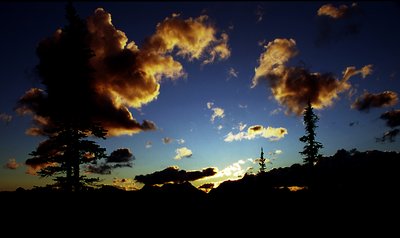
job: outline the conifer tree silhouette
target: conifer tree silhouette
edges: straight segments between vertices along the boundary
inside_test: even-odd
[[[106,158],[105,149],[86,138],[90,136],[105,139],[107,132],[99,123],[90,118],[90,101],[92,97],[86,92],[91,92],[89,88],[91,84],[93,69],[88,61],[95,55],[89,45],[89,37],[86,22],[79,17],[71,2],[67,3],[66,10],[66,17],[68,24],[62,29],[57,32],[58,36],[43,41],[38,45],[37,52],[39,63],[36,68],[42,83],[45,87],[46,98],[40,104],[39,116],[45,115],[48,120],[47,124],[41,128],[48,139],[38,145],[36,150],[30,153],[32,157],[27,160],[25,164],[41,168],[37,175],[44,177],[55,177],[56,184],[66,191],[80,191],[86,185],[93,183],[98,178],[88,178],[80,175],[81,165],[91,163],[95,164],[98,159]]]
[[[313,112],[313,108],[309,100],[308,104],[304,111],[303,116],[303,122],[305,126],[305,135],[299,138],[300,141],[305,143],[305,147],[304,145],[303,150],[304,151],[298,152],[303,155],[303,162],[309,166],[313,166],[318,160],[322,156],[319,154],[319,150],[324,147],[320,142],[316,141],[316,134],[315,130],[318,126],[316,124],[319,119],[317,115]]]
[[[266,170],[266,166],[265,161],[267,160],[263,157],[264,155],[263,149],[261,146],[261,153],[259,161],[260,168],[259,172],[262,174],[263,174],[267,171],[264,170]]]

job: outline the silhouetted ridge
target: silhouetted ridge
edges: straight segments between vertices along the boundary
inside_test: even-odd
[[[241,180],[235,181],[227,181],[223,183],[217,188],[212,190],[214,194],[218,190],[228,190],[234,187],[240,188],[244,191],[248,191],[252,189],[263,187],[263,189],[275,189],[281,187],[297,186],[306,187],[315,192],[329,190],[333,191],[360,190],[380,190],[394,188],[395,184],[400,180],[400,174],[396,171],[400,164],[400,154],[397,152],[384,152],[375,150],[363,152],[354,151],[348,151],[341,149],[336,152],[335,155],[321,158],[315,166],[309,168],[305,165],[295,164],[289,167],[279,168],[272,169],[263,175],[246,175]]]

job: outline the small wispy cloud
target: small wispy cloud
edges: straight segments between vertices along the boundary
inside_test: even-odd
[[[177,143],[180,144],[180,145],[185,143],[185,140],[183,139],[177,139]]]
[[[239,122],[238,128],[239,126],[239,131],[243,131],[247,126],[248,125],[241,122]]]
[[[351,66],[347,67],[346,68],[342,73],[343,73],[343,80],[346,81],[351,77],[357,75],[357,74],[361,74],[362,78],[366,78],[367,76],[372,74],[373,72],[373,65],[371,64],[369,64],[362,67],[362,68],[357,70],[355,66]]]
[[[257,5],[257,10],[256,8],[255,14],[257,18],[257,23],[262,21],[263,20],[264,12],[265,14],[263,7],[261,5]]]
[[[238,70],[237,72],[234,68],[230,67],[228,71],[228,76],[227,80],[230,80],[232,78],[238,78]]]
[[[6,123],[6,124],[10,122],[11,122],[12,118],[12,116],[8,114],[4,113],[1,113],[0,116],[0,121],[2,121]]]
[[[176,156],[173,158],[176,160],[181,160],[183,158],[190,158],[193,154],[191,150],[186,147],[182,147],[177,149],[176,150]]]
[[[173,142],[173,139],[169,137],[166,137],[162,138],[163,145],[164,144],[169,144]]]
[[[272,152],[269,153],[272,155],[278,155],[283,153],[283,151],[279,149],[276,150]]]
[[[4,168],[14,170],[20,167],[21,165],[21,163],[18,163],[15,158],[10,158],[6,164],[5,163]]]
[[[275,115],[279,114],[282,110],[282,108],[277,108],[273,110],[270,112],[270,115]]]
[[[216,118],[224,118],[225,116],[224,111],[225,110],[219,107],[213,107],[214,105],[215,104],[211,102],[207,102],[207,108],[213,111],[213,114],[211,116],[210,121],[213,123]]]
[[[253,125],[255,126],[250,126],[247,131],[242,131],[236,134],[234,134],[230,132],[226,135],[224,141],[227,142],[240,141],[244,139],[247,140],[252,140],[260,137],[268,139],[271,141],[276,141],[282,139],[288,132],[286,128],[281,127],[277,128],[269,127],[264,127],[260,125]]]
[[[146,141],[145,146],[146,149],[148,149],[152,147],[152,141]]]
[[[243,104],[238,104],[238,107],[242,109],[246,109],[248,106],[249,105]]]
[[[266,45],[267,41],[266,39],[262,39],[264,40],[259,40],[258,43],[259,46],[263,46]]]
[[[378,142],[382,142],[389,141],[390,143],[395,142],[396,137],[399,135],[400,130],[398,129],[392,129],[394,130],[390,130],[384,133],[384,135],[380,138],[376,138],[377,143]]]
[[[322,6],[318,9],[317,15],[320,16],[327,16],[334,19],[338,19],[343,17],[353,8],[357,7],[357,3],[353,3],[350,7],[346,5],[341,5],[338,7],[336,7],[331,4],[326,4]]]

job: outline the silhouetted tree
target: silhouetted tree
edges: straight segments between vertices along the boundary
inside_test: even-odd
[[[305,146],[303,147],[303,151],[299,152],[300,153],[304,156],[303,159],[304,163],[305,163],[311,166],[315,164],[321,156],[319,153],[319,150],[324,147],[323,146],[320,142],[316,141],[315,137],[316,137],[315,129],[319,126],[316,125],[319,119],[317,115],[313,112],[313,108],[310,102],[311,101],[309,101],[307,106],[304,111],[303,116],[303,121],[305,125],[305,135],[299,138],[300,141],[305,143]]]
[[[260,168],[259,172],[262,174],[265,173],[266,168],[266,164],[265,163],[266,159],[262,156],[264,156],[263,148],[261,148],[261,153],[259,161]]]
[[[83,185],[99,179],[90,179],[80,175],[81,164],[94,163],[98,160],[106,157],[105,150],[92,141],[86,139],[90,136],[105,139],[107,131],[87,115],[91,112],[90,102],[92,95],[88,95],[87,87],[91,85],[93,69],[90,65],[90,60],[94,55],[89,45],[89,37],[86,22],[79,17],[70,1],[66,7],[66,17],[68,24],[62,29],[57,31],[56,36],[40,43],[37,49],[39,60],[37,71],[42,83],[45,87],[46,97],[38,107],[37,113],[48,121],[42,125],[41,134],[47,136],[47,140],[39,144],[36,150],[30,153],[32,157],[26,161],[26,164],[41,169],[37,172],[41,177],[54,176],[60,186],[68,191],[79,191]],[[58,176],[64,174],[66,176]]]
[[[90,163],[94,164],[98,160],[107,157],[104,148],[102,148],[93,141],[87,140],[86,138],[91,135],[105,139],[106,132],[103,128],[96,125],[89,128],[83,129],[64,125],[60,123],[56,133],[52,135],[38,146],[36,150],[30,153],[32,157],[26,161],[26,164],[32,166],[39,166],[42,168],[36,173],[42,177],[55,177],[56,185],[67,191],[77,191],[81,190],[82,186],[90,184],[99,180],[96,178],[86,178],[86,176],[81,176],[80,173],[81,165]],[[59,176],[64,174],[66,176]]]

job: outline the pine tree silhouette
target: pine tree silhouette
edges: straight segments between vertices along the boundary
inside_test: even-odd
[[[265,161],[267,160],[263,157],[264,155],[263,149],[261,146],[261,153],[259,161],[260,168],[259,172],[262,174],[266,172],[265,169],[266,171],[266,166]]]
[[[66,17],[68,24],[53,37],[40,42],[37,49],[39,60],[37,71],[45,90],[46,95],[39,106],[40,110],[36,111],[38,115],[48,119],[47,123],[41,128],[48,139],[40,144],[35,151],[30,153],[31,157],[26,161],[26,165],[38,166],[42,169],[37,173],[43,177],[55,177],[58,186],[67,191],[80,191],[83,185],[94,182],[97,178],[88,178],[80,175],[81,164],[94,163],[98,160],[106,157],[105,150],[94,142],[86,139],[90,136],[105,139],[106,130],[90,117],[92,96],[86,92],[94,91],[89,89],[91,85],[93,69],[89,61],[94,55],[89,45],[89,36],[86,22],[79,17],[71,2],[66,5]]]
[[[303,161],[308,165],[313,166],[318,160],[321,156],[319,153],[319,149],[323,148],[323,145],[315,139],[316,135],[315,130],[318,126],[315,124],[317,123],[319,119],[317,115],[313,112],[313,108],[310,102],[311,101],[309,101],[307,106],[304,111],[303,116],[303,121],[305,125],[305,130],[306,134],[298,139],[306,144],[303,148],[303,151],[299,152],[299,153],[303,155]]]

